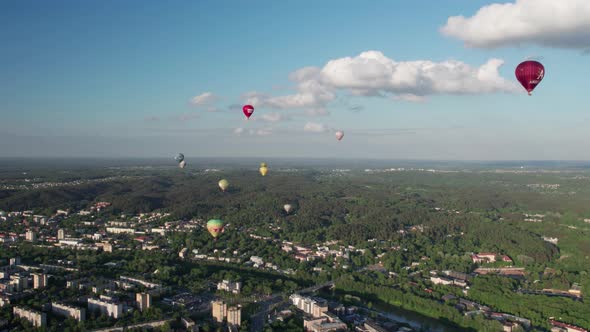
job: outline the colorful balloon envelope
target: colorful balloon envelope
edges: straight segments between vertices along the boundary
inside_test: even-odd
[[[542,80],[544,77],[545,71],[544,67],[541,63],[532,60],[528,60],[521,63],[516,67],[515,74],[517,79],[531,96],[531,93]]]
[[[243,112],[245,116],[249,119],[251,115],[252,115],[254,111],[254,107],[251,105],[244,105],[243,108]]]
[[[184,161],[182,161],[179,163],[179,167],[183,169],[186,167],[186,161],[182,160]]]
[[[176,161],[180,163],[181,162],[183,161],[185,157],[184,156],[182,153],[178,153],[176,157],[175,158]]]
[[[269,169],[265,166],[261,167],[259,169],[261,175],[264,176],[267,174],[268,170]]]
[[[337,131],[335,134],[336,137],[339,142],[343,137],[344,135],[343,131]]]
[[[291,212],[293,208],[291,204],[285,204],[284,207],[284,209],[287,214]]]
[[[221,190],[225,192],[225,191],[229,186],[229,182],[225,179],[221,179],[223,180],[220,180],[218,184],[221,189]]]
[[[207,229],[211,235],[215,238],[217,238],[223,231],[224,223],[222,220],[216,219],[212,219],[208,221],[207,225]]]

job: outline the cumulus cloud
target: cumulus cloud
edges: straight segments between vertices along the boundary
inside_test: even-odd
[[[244,132],[244,128],[239,127],[241,128],[237,128],[234,130],[234,134],[239,135],[240,135]]]
[[[504,64],[503,60],[497,59],[491,59],[479,67],[474,67],[459,61],[452,60],[441,62],[436,62],[425,60],[398,62],[387,57],[379,51],[367,51],[353,58],[347,57],[329,61],[321,71],[322,82],[334,88],[348,90],[361,95],[382,95],[386,94],[422,96],[440,94],[474,94],[498,92],[515,92],[517,88],[516,84],[501,77],[498,70]]]
[[[328,130],[326,126],[324,124],[311,122],[307,122],[304,127],[304,131],[307,132],[321,133],[326,131]]]
[[[354,57],[346,57],[328,61],[323,67],[304,67],[290,74],[288,78],[296,83],[296,93],[280,96],[273,96],[255,91],[244,94],[241,98],[255,107],[278,109],[304,109],[306,115],[327,115],[327,105],[336,100],[339,93],[344,92],[357,96],[390,97],[394,99],[416,102],[423,101],[425,96],[441,94],[477,94],[501,92],[516,92],[521,91],[516,83],[500,76],[499,68],[504,64],[503,60],[493,58],[478,67],[454,60],[435,62],[426,60],[406,61],[396,61],[387,57],[380,51],[366,51]]]
[[[462,40],[468,47],[487,48],[492,48],[511,45],[532,44],[561,48],[588,49],[590,45],[590,1],[586,0],[517,0],[512,3],[496,3],[485,6],[479,9],[476,14],[470,17],[458,16],[449,17],[446,24],[440,30],[442,34]]]
[[[218,100],[218,96],[217,96],[211,92],[205,92],[203,93],[192,98],[191,97],[190,104],[193,106],[201,106],[210,104]]]

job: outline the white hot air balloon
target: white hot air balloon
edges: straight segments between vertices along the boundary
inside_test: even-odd
[[[291,204],[285,204],[284,207],[284,209],[287,214],[291,212],[293,207],[292,206]]]
[[[343,138],[344,134],[342,130],[341,132],[340,130],[336,132],[335,135],[338,141],[339,141]]]

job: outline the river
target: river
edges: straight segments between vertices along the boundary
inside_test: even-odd
[[[363,308],[392,320],[407,324],[417,331],[423,328],[428,331],[437,332],[448,332],[465,331],[465,329],[451,327],[438,320],[428,317],[412,311],[407,310],[381,302],[382,303],[373,304],[372,309]],[[323,291],[318,294],[322,297],[337,300],[334,294],[330,292]],[[337,292],[337,295],[343,295],[347,293]]]

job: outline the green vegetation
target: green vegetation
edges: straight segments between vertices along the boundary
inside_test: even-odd
[[[301,288],[336,279],[338,291],[357,296],[365,306],[391,305],[444,321],[450,326],[478,330],[494,330],[498,323],[479,316],[465,317],[450,304],[442,303],[441,296],[451,293],[486,305],[495,310],[530,319],[535,327],[546,328],[548,316],[561,317],[562,321],[590,328],[590,313],[582,302],[566,298],[521,294],[517,290],[568,289],[575,283],[581,285],[583,294],[590,290],[590,243],[589,239],[590,225],[583,218],[590,218],[590,181],[586,171],[520,174],[483,171],[437,173],[414,171],[371,173],[356,171],[345,173],[322,170],[287,172],[272,169],[267,177],[261,177],[255,169],[216,172],[180,171],[163,169],[109,169],[92,171],[92,179],[114,177],[110,181],[84,183],[73,186],[28,190],[0,190],[0,210],[10,211],[32,209],[37,213],[52,215],[57,208],[84,209],[97,200],[112,202],[111,206],[91,216],[72,216],[59,223],[72,236],[81,236],[99,231],[103,222],[113,220],[129,221],[125,215],[156,211],[172,213],[167,217],[153,222],[152,227],[162,226],[166,221],[197,220],[222,219],[226,224],[225,230],[215,242],[202,226],[189,232],[172,232],[165,237],[153,234],[153,243],[162,249],[148,252],[127,235],[112,236],[119,245],[132,249],[99,254],[61,249],[49,249],[22,243],[0,251],[0,260],[20,255],[26,264],[52,263],[59,259],[72,260],[83,276],[116,278],[120,275],[142,276],[176,290],[181,289],[195,293],[211,293],[231,301],[250,302],[256,296],[287,294]],[[471,252],[492,252],[509,257],[527,272],[523,280],[494,276],[477,276],[467,296],[451,286],[432,286],[427,279],[430,270],[470,273],[478,266],[471,261]],[[281,241],[290,241],[310,247],[328,241],[331,250],[354,245],[348,255],[301,262],[281,249]],[[64,288],[65,277],[57,273],[51,287],[25,300],[26,304],[37,307],[47,299],[73,296]],[[242,294],[236,296],[214,291],[211,284],[224,279],[243,282]],[[237,261],[230,263],[206,260],[194,261],[179,259],[178,252],[183,248],[217,258],[230,257]],[[251,255],[262,257],[280,270],[294,270],[293,275],[245,266]],[[42,179],[56,181],[85,179],[83,170],[66,175],[39,174]],[[161,307],[158,311],[124,318],[126,323],[160,317],[170,308]],[[295,331],[301,325],[294,318],[275,323],[274,330]],[[0,232],[24,232],[25,226],[0,223]],[[222,193],[216,183],[222,178],[230,179],[231,187]],[[396,275],[362,270],[369,266],[377,266]],[[525,221],[525,214],[541,214],[537,221]],[[542,236],[559,238],[557,245],[544,241]],[[287,202],[295,208],[289,215],[284,212],[283,206]],[[82,225],[82,221],[96,221],[99,225]],[[505,266],[511,264],[500,262],[486,266]],[[7,177],[6,181],[20,181],[20,177]],[[11,316],[2,308],[0,318]],[[121,263],[113,268],[103,264]],[[433,293],[424,292],[424,288],[433,288]]]

